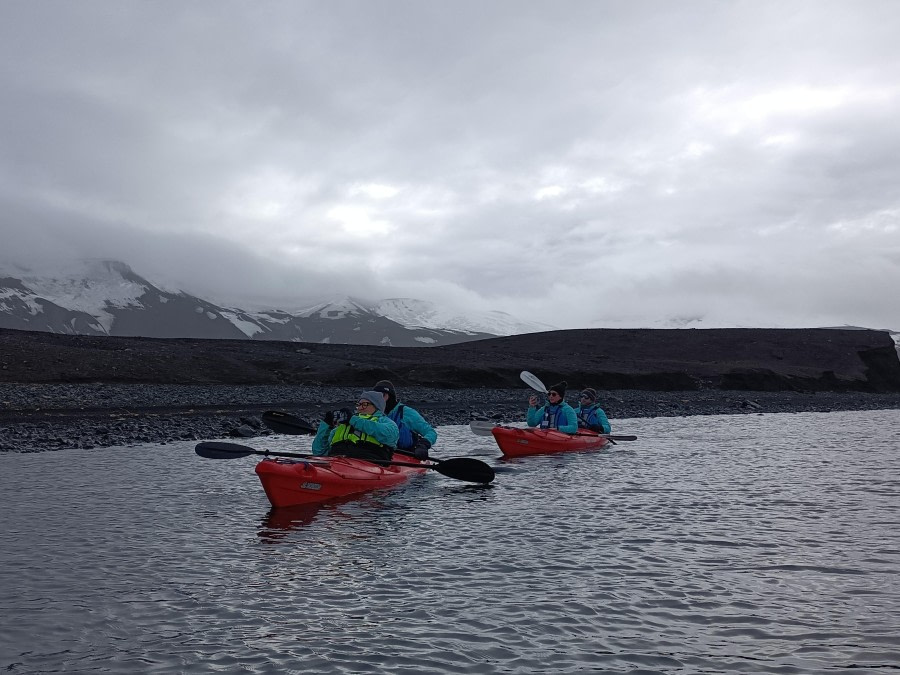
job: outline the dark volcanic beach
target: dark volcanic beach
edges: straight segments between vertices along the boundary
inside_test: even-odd
[[[325,411],[348,405],[379,379],[392,379],[403,401],[422,411],[433,425],[465,424],[474,419],[522,422],[531,391],[517,377],[522,370],[532,371],[549,385],[566,378],[572,403],[580,387],[596,387],[616,433],[628,433],[617,420],[639,417],[881,409],[900,409],[900,362],[889,334],[877,331],[732,329],[715,331],[619,331],[598,329],[531,334],[432,348],[400,348],[277,342],[92,337],[0,330],[0,451],[22,452],[252,436],[270,433],[259,420],[264,409],[284,410],[315,422]]]
[[[324,411],[348,405],[358,397],[360,387],[204,385],[47,384],[6,384],[0,384],[0,451],[31,452],[79,447],[84,448],[263,435],[272,433],[261,424],[260,415],[263,410],[275,409],[291,412],[309,420],[317,420]],[[611,419],[614,433],[628,433],[628,429],[616,420],[639,417],[882,409],[900,408],[900,393],[832,392],[759,392],[714,390],[661,392],[632,390],[602,391],[602,404]],[[475,418],[507,422],[523,421],[530,390],[524,386],[517,388],[491,389],[442,389],[411,387],[400,390],[403,401],[419,409],[433,425],[466,424]]]

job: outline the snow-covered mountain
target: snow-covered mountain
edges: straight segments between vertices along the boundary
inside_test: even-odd
[[[556,330],[554,326],[537,322],[523,321],[507,313],[499,311],[462,313],[441,308],[433,303],[409,298],[393,298],[379,301],[372,306],[372,311],[408,327],[419,327],[435,329],[450,329],[468,331],[475,333],[486,333],[501,336]]]
[[[551,326],[520,321],[502,312],[469,315],[442,311],[434,304],[412,299],[395,299],[372,302],[351,298],[325,303],[296,312],[280,310],[253,311],[221,306],[181,290],[173,290],[139,276],[125,263],[108,260],[92,260],[55,268],[52,272],[37,272],[17,266],[0,266],[0,327],[74,334],[168,337],[251,339],[402,346],[431,346],[540,330],[552,330]]]

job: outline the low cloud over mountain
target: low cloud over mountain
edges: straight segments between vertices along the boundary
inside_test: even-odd
[[[422,346],[443,345],[497,336],[552,330],[550,325],[522,321],[502,312],[467,314],[448,311],[422,300],[398,298],[370,302],[350,297],[297,311],[276,309],[252,311],[233,307],[224,307],[181,290],[167,288],[163,282],[155,284],[135,273],[126,263],[110,260],[84,261],[50,271],[8,266],[0,270],[0,327],[69,334],[187,338],[246,339],[399,346]]]

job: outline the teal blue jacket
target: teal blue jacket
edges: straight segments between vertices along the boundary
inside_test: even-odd
[[[555,428],[562,432],[576,434],[578,428],[577,417],[574,409],[568,403],[562,402],[556,405],[547,404],[539,408],[535,406],[529,406],[526,418],[527,425],[530,427]]]
[[[593,404],[588,406],[580,406],[575,409],[579,427],[593,430],[605,434],[611,433],[611,427],[605,411],[597,404]]]
[[[398,403],[387,415],[397,423],[405,425],[410,431],[423,437],[433,446],[437,440],[437,432],[424,418],[417,410],[403,403]],[[398,410],[402,408],[402,412],[399,422],[396,418]]]

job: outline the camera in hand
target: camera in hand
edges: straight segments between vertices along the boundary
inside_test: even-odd
[[[333,427],[346,422],[350,420],[351,414],[349,408],[342,408],[341,410],[329,411],[324,414],[322,419],[328,426]]]

